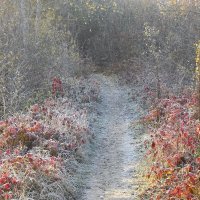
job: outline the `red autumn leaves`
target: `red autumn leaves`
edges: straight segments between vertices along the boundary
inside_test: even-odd
[[[86,108],[82,109],[78,108],[68,100],[59,101],[51,99],[47,99],[43,105],[34,104],[26,114],[18,115],[14,117],[11,117],[4,121],[0,121],[0,199],[7,199],[18,198],[22,190],[27,187],[27,183],[26,179],[34,179],[38,176],[43,176],[50,179],[56,181],[60,179],[59,173],[63,166],[63,162],[60,156],[61,154],[72,155],[74,151],[86,142],[89,132],[87,120],[87,113]],[[35,148],[46,152],[45,155],[35,152]]]
[[[151,167],[150,176],[154,179],[157,184],[157,186],[145,192],[153,199],[164,200],[176,199],[191,200],[196,200],[200,198],[200,132],[200,125],[197,119],[195,118],[196,102],[193,97],[185,95],[181,97],[172,97],[174,98],[160,100],[156,108],[159,112],[152,111],[142,120],[148,123],[151,138],[149,155],[153,162]]]
[[[20,181],[19,181],[14,177],[9,176],[9,175],[5,173],[1,175],[0,180],[0,198],[7,199],[11,199],[13,196],[13,192],[10,191],[16,191],[20,186]]]
[[[57,77],[54,77],[52,83],[52,95],[55,96],[59,96],[57,95],[63,96],[64,94],[63,89],[63,85],[61,79]]]

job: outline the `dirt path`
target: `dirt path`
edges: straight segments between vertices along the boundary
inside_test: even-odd
[[[85,184],[84,188],[84,193],[80,200],[127,200],[136,199],[136,192],[138,189],[138,183],[133,182],[136,177],[135,168],[140,158],[140,140],[136,133],[130,129],[130,125],[133,120],[138,118],[139,113],[138,106],[132,102],[129,101],[128,96],[129,89],[118,85],[117,79],[101,75],[97,75],[96,79],[100,80],[102,101],[98,105],[97,109],[100,114],[95,123],[93,128],[95,133],[95,141],[90,150],[87,164],[84,164],[82,174],[83,184]]]

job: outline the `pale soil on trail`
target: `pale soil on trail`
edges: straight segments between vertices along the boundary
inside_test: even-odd
[[[81,176],[79,177],[83,190],[81,197],[78,197],[77,200],[129,200],[138,199],[137,196],[138,191],[143,183],[138,180],[138,174],[137,172],[138,164],[142,158],[142,154],[141,143],[143,139],[142,131],[137,128],[131,128],[132,121],[139,119],[141,112],[139,105],[130,100],[128,94],[131,89],[126,86],[120,86],[116,77],[109,77],[102,75],[95,75],[95,77],[100,83],[101,95],[101,102],[96,104],[95,108],[99,114],[93,123],[92,128],[95,136],[91,145],[87,151],[88,157],[80,168],[80,172]]]

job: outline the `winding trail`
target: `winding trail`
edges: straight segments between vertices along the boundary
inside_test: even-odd
[[[131,122],[139,117],[139,109],[138,105],[131,102],[128,97],[129,89],[128,87],[119,85],[117,78],[104,76],[105,75],[96,75],[96,79],[100,82],[102,100],[97,106],[98,113],[100,113],[96,121],[93,125],[95,136],[94,142],[90,150],[87,164],[84,165],[82,173],[85,186],[84,187],[84,192],[80,200],[129,200],[136,199],[136,194],[139,187],[138,182],[133,180],[137,178],[137,174],[135,168],[141,156],[140,147],[141,139],[137,132],[130,129]]]

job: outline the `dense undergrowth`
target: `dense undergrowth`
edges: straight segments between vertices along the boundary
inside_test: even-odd
[[[70,163],[77,159],[77,153],[82,146],[93,136],[89,128],[89,117],[88,115],[90,104],[98,99],[99,91],[99,87],[98,83],[92,80],[77,79],[73,79],[74,84],[70,89],[67,96],[72,97],[54,98],[47,98],[42,105],[36,104],[31,106],[28,112],[23,114],[16,114],[0,122],[0,200],[9,199],[75,199],[74,194],[72,181],[73,177],[73,172],[70,168]],[[53,95],[62,86],[53,84]],[[73,87],[75,92],[72,91]]]
[[[147,157],[151,164],[149,172],[147,176],[152,184],[142,195],[142,199],[148,199],[167,200],[169,199],[196,200],[200,198],[200,188],[199,190],[200,179],[200,124],[197,118],[197,109],[198,103],[196,95],[190,92],[186,92],[180,96],[172,96],[158,100],[155,109],[151,110],[142,120],[142,122],[148,125],[148,132],[151,139],[145,142],[145,144],[148,149]],[[149,95],[150,96],[151,91],[148,91]]]
[[[148,172],[145,177],[148,179],[149,186],[142,191],[141,199],[160,200],[196,200],[200,199],[200,132],[199,109],[199,49],[197,44],[196,63],[196,78],[197,90],[192,89],[192,83],[175,89],[167,87],[159,77],[157,79],[157,84],[151,82],[140,74],[140,79],[137,78],[133,83],[137,86],[133,91],[132,99],[138,101],[147,113],[140,121],[146,128],[148,135],[144,143],[145,148],[147,149],[146,160],[146,168]],[[129,77],[133,77],[133,74],[129,74]]]

